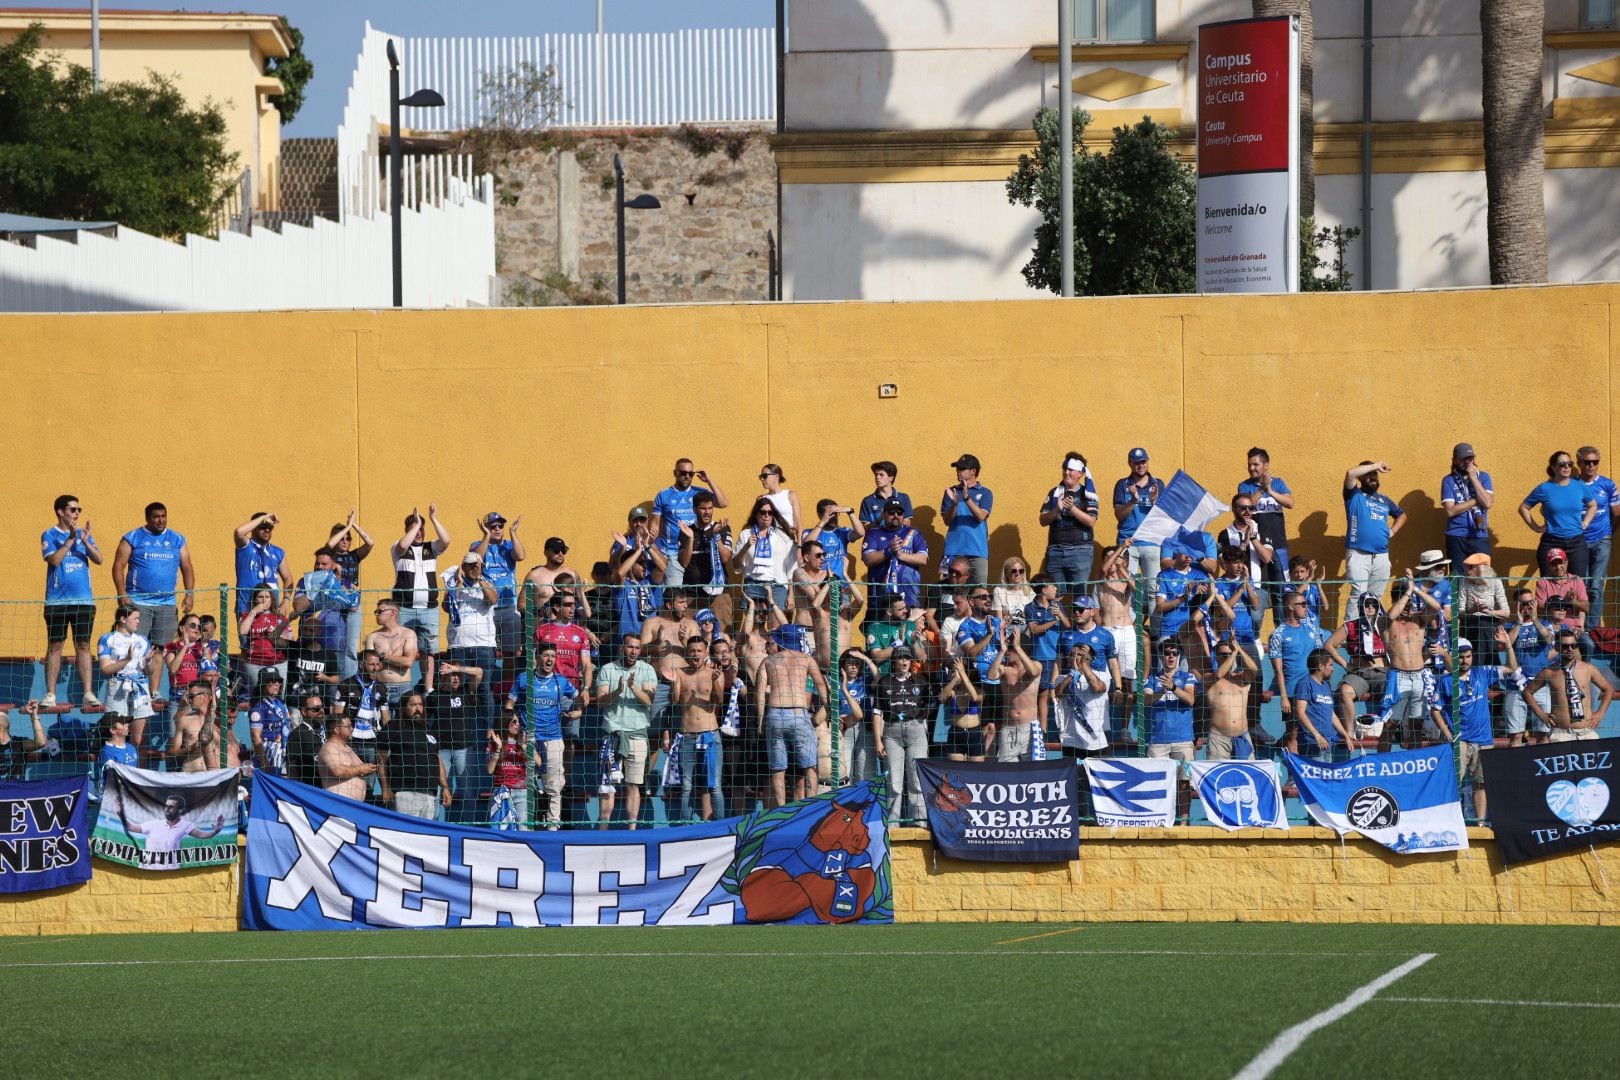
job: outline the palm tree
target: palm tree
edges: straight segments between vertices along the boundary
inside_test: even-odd
[[[1491,284],[1541,283],[1547,280],[1547,233],[1544,197],[1545,141],[1542,87],[1545,0],[1481,0],[1480,17],[1482,34],[1484,151],[1488,202],[1487,217]]]
[[[1314,215],[1314,122],[1312,113],[1313,103],[1313,25],[1311,0],[1253,0],[1252,9],[1254,18],[1299,15],[1301,44],[1300,50],[1299,151],[1300,195],[1299,215],[1304,219]]]

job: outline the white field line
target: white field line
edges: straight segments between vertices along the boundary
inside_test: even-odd
[[[1235,1080],[1264,1080],[1301,1046],[1310,1035],[1334,1023],[1374,998],[1383,989],[1435,958],[1435,953],[1424,953],[1413,958],[1358,988],[1337,1004],[1287,1029],[1280,1034],[1236,1075]]]
[[[0,970],[168,966],[193,966],[295,963],[554,959],[675,958],[699,958],[713,960],[735,958],[941,957],[990,956],[1020,959],[1047,956],[1240,957],[1352,957],[1389,955],[1375,952],[1281,952],[1270,950],[1255,951],[1090,949],[1078,950],[1038,949],[1022,950],[984,949],[978,950],[740,951],[573,951],[452,954],[397,954],[320,955],[281,957],[238,957],[16,962],[0,963]]]
[[[1460,1005],[1599,1009],[1620,1009],[1619,1003],[1519,1000],[1471,998],[1405,997],[1386,996],[1378,998],[1378,1002]]]

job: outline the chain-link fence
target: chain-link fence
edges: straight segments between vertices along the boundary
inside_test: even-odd
[[[1469,751],[1588,730],[1620,734],[1607,709],[1620,617],[1601,608],[1620,594],[1554,570],[1525,581],[1441,565],[1391,580],[1339,581],[1296,568],[1291,581],[1268,582],[1234,568],[1212,578],[1194,562],[1147,568],[1109,562],[1096,581],[1051,583],[1013,563],[1009,580],[977,585],[964,573],[938,583],[845,580],[816,570],[738,585],[668,585],[653,558],[598,564],[589,581],[551,568],[493,581],[473,562],[391,590],[356,590],[319,568],[287,590],[200,589],[167,605],[0,603],[0,706],[9,709],[8,772],[35,778],[94,769],[106,742],[128,738],[148,768],[195,769],[247,762],[317,784],[363,777],[371,800],[421,808],[424,794],[447,820],[533,827],[651,827],[740,813],[876,774],[890,775],[895,820],[911,824],[923,815],[910,760],[943,756],[1009,761],[1045,756],[1278,756],[1282,749],[1324,758],[1449,741],[1456,744],[1465,814],[1487,814]],[[1593,666],[1585,701],[1557,677],[1579,655]]]

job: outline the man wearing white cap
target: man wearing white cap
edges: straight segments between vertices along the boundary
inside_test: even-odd
[[[1090,581],[1093,559],[1094,529],[1099,508],[1098,496],[1084,456],[1078,451],[1070,451],[1064,458],[1062,481],[1049,492],[1040,512],[1039,522],[1048,528],[1048,540],[1043,571],[1060,585],[1060,591],[1069,592],[1068,586],[1079,587]]]

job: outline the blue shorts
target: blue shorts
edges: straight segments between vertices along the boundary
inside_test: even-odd
[[[949,730],[945,748],[947,754],[958,754],[968,757],[986,757],[985,731],[982,726],[977,728],[965,729],[953,727]]]
[[[791,745],[793,762],[799,770],[815,769],[818,759],[818,748],[809,710],[801,708],[768,708],[766,719],[766,732],[768,767],[771,772],[785,772],[789,765],[789,746]]]
[[[1057,678],[1057,660],[1039,660],[1041,667],[1039,690],[1051,690]]]

